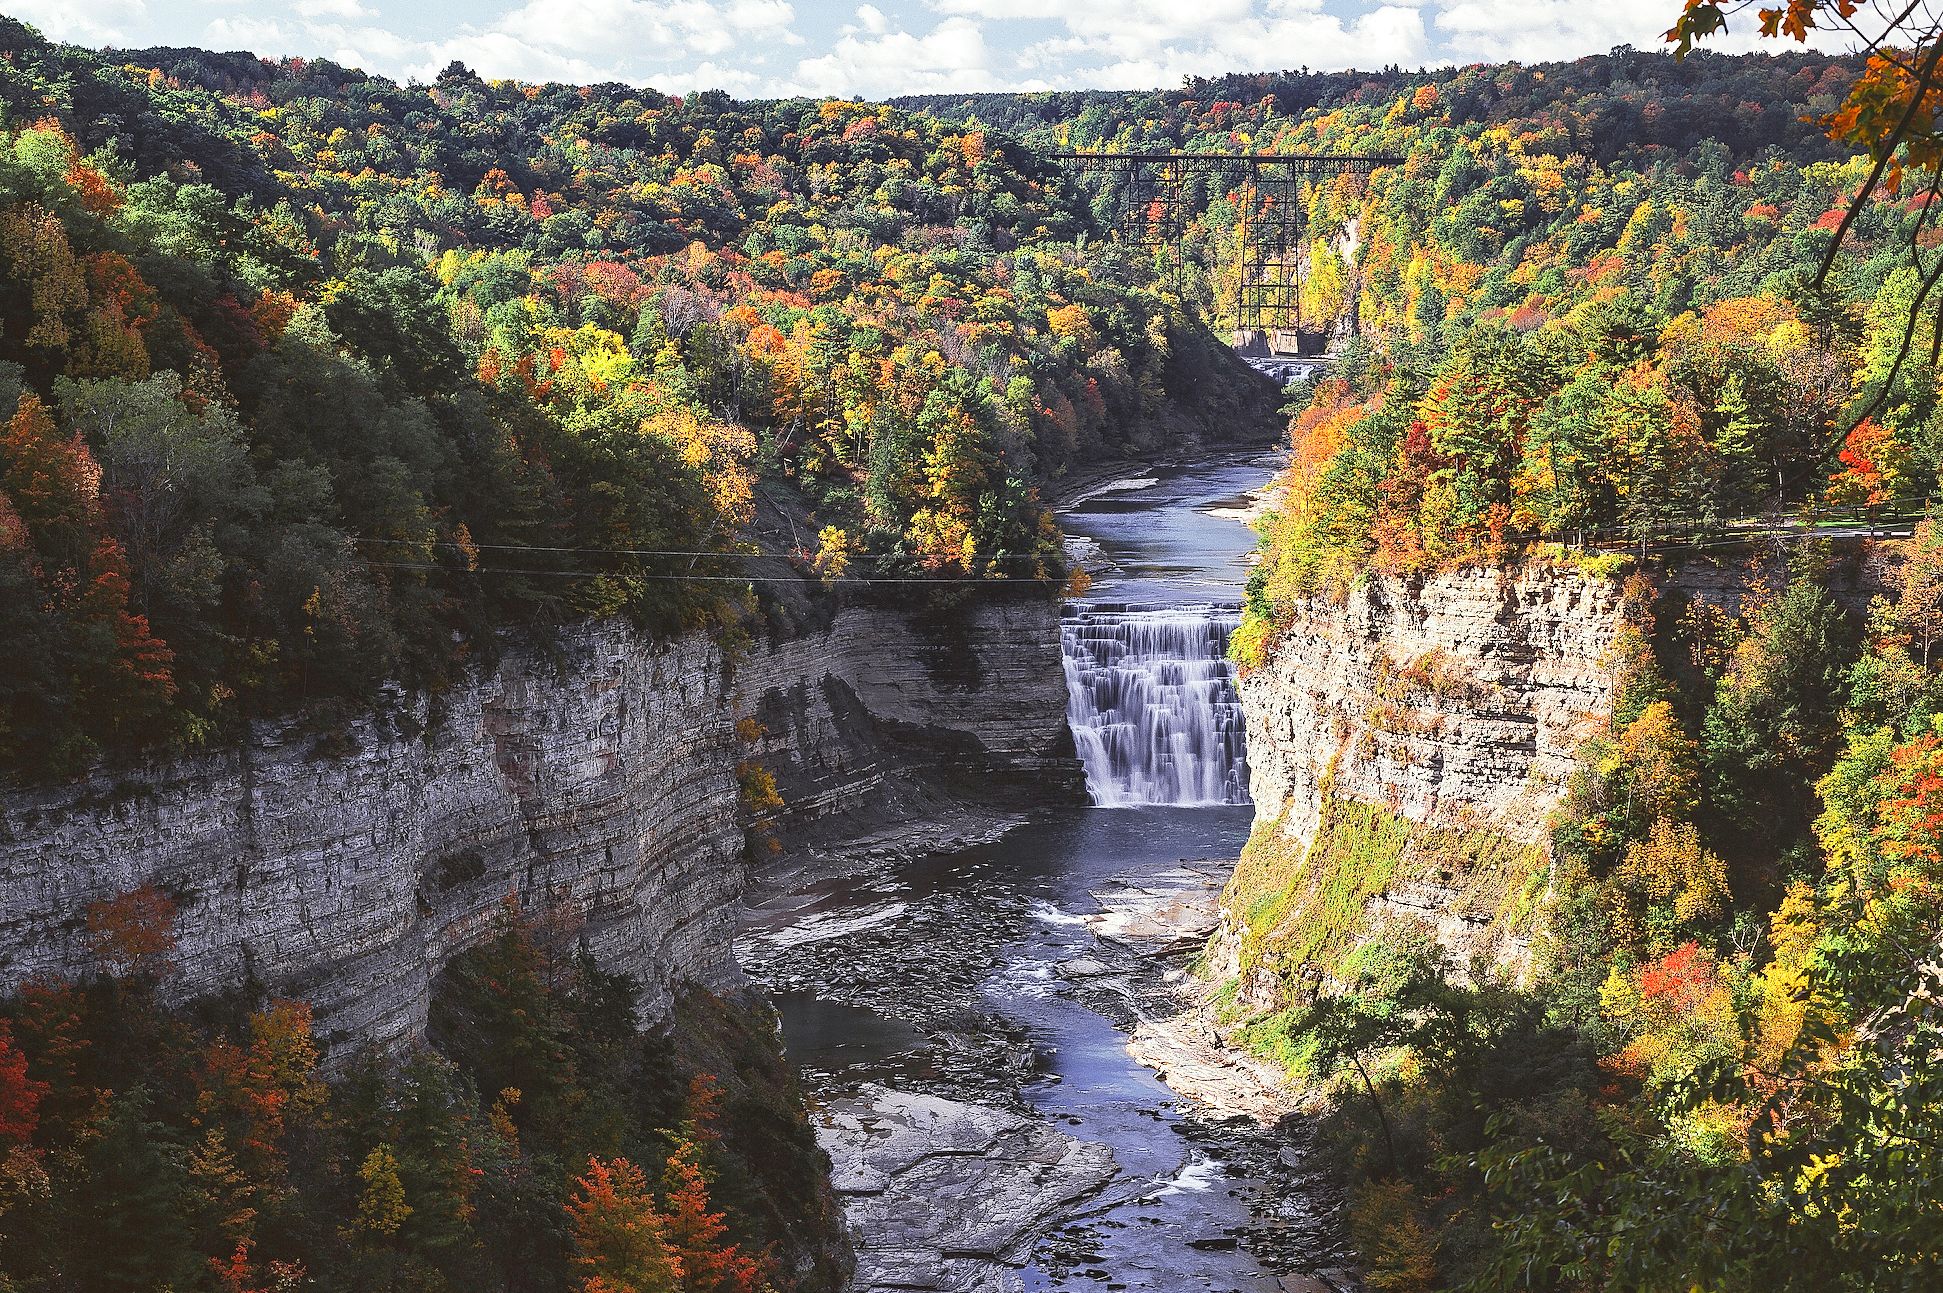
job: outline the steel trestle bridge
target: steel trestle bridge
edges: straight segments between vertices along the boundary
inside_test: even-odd
[[[1249,194],[1241,206],[1240,268],[1236,305],[1239,345],[1265,345],[1272,353],[1295,354],[1315,347],[1330,321],[1303,320],[1302,287],[1307,279],[1309,250],[1305,227],[1310,185],[1337,175],[1368,175],[1381,168],[1403,165],[1403,156],[1369,154],[1073,152],[1052,155],[1052,160],[1075,170],[1103,171],[1118,177],[1113,235],[1125,242],[1153,248],[1178,243],[1206,191],[1200,177],[1221,176],[1229,192],[1240,186]]]

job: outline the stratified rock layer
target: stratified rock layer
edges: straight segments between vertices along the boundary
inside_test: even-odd
[[[1479,958],[1517,972],[1528,962],[1530,929],[1546,884],[1544,848],[1547,819],[1567,788],[1578,747],[1610,710],[1621,597],[1617,583],[1566,568],[1533,565],[1520,568],[1470,567],[1416,582],[1373,576],[1337,604],[1318,598],[1301,608],[1264,665],[1241,681],[1257,828],[1223,902],[1223,920],[1207,963],[1219,978],[1237,978],[1241,1003],[1267,1011],[1334,978],[1353,950],[1384,926],[1409,922],[1443,945],[1460,968]]]
[[[1387,805],[1405,818],[1422,823],[1488,827],[1520,842],[1536,842],[1571,773],[1575,752],[1590,728],[1610,707],[1614,671],[1610,654],[1619,622],[1620,589],[1615,582],[1560,568],[1535,566],[1514,570],[1473,566],[1414,583],[1379,576],[1361,583],[1340,606],[1319,599],[1306,606],[1276,645],[1269,663],[1242,680],[1251,780],[1258,821],[1280,820],[1283,833],[1306,842],[1314,836],[1327,795]]]
[[[187,996],[253,981],[312,1003],[324,1038],[392,1044],[423,1030],[432,979],[447,960],[486,931],[507,895],[575,926],[602,963],[637,976],[650,1017],[663,1013],[675,981],[728,988],[740,977],[728,949],[743,840],[736,813],[735,742],[720,652],[698,639],[657,647],[613,622],[571,633],[550,660],[520,650],[433,702],[419,697],[323,741],[294,724],[261,724],[238,749],[4,799],[0,815],[0,982],[76,974],[89,964],[82,914],[89,904],[152,882],[180,904],[173,988]]]
[[[1084,780],[1065,718],[1066,699],[1056,609],[1040,598],[992,596],[943,613],[859,607],[845,610],[822,632],[754,648],[738,665],[737,686],[743,708],[761,727],[749,754],[775,775],[785,806],[776,823],[792,853],[779,870],[810,858],[812,866],[859,860],[867,854],[924,851],[993,834],[1005,810],[1046,802],[1084,802]]]
[[[675,986],[736,987],[732,931],[744,871],[737,768],[753,756],[777,763],[796,818],[817,818],[827,839],[883,830],[899,813],[870,810],[874,796],[910,809],[975,795],[986,771],[1021,795],[1057,796],[1077,782],[1059,686],[1057,609],[1045,602],[1009,601],[975,609],[933,633],[900,611],[848,610],[825,632],[753,651],[735,668],[701,636],[657,644],[614,621],[573,629],[547,651],[517,650],[436,699],[403,697],[323,740],[294,723],[260,724],[240,748],[66,785],[0,795],[0,992],[29,979],[84,973],[92,960],[83,914],[91,904],[152,882],[181,908],[171,990],[186,997],[251,984],[311,1002],[328,1043],[394,1045],[423,1031],[433,979],[451,957],[480,938],[509,894],[583,940],[602,964],[638,979],[645,1018],[663,1018]],[[754,749],[735,731],[738,716],[786,715]]]

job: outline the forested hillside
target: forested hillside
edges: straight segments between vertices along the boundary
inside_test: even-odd
[[[58,774],[135,745],[197,746],[255,712],[365,704],[382,681],[435,685],[493,643],[493,627],[620,612],[663,630],[722,620],[741,594],[739,548],[758,488],[780,489],[807,515],[800,567],[832,579],[862,552],[878,577],[1058,581],[1061,567],[1039,488],[1076,464],[1187,435],[1244,433],[1261,395],[1190,317],[1167,305],[1109,248],[1079,249],[1090,216],[1019,143],[877,106],[828,102],[743,106],[713,94],[681,100],[627,87],[489,84],[455,66],[430,87],[403,87],[331,65],[172,49],[104,55],[50,45],[10,20],[0,27],[0,100],[7,127],[0,177],[0,375],[7,433],[3,648],[27,665],[0,682],[0,762]]]
[[[0,1006],[0,1288],[10,1293],[130,1293],[162,1289],[268,1293],[296,1290],[631,1289],[713,1293],[840,1288],[843,1262],[822,1164],[794,1085],[765,1023],[701,993],[683,1003],[671,1034],[640,1030],[632,983],[572,953],[512,900],[482,943],[449,966],[433,996],[431,1042],[408,1054],[353,1056],[327,1075],[307,1004],[259,998],[250,986],[184,1007],[167,984],[179,912],[165,893],[149,886],[83,913],[100,972],[87,982],[33,984]]]
[[[1634,540],[1711,534],[1732,519],[1805,502],[1876,511],[1929,494],[1939,465],[1933,381],[1898,357],[1930,353],[1931,329],[1904,330],[1919,281],[1906,253],[1933,235],[1928,204],[1884,197],[1863,207],[1822,285],[1811,282],[1868,167],[1814,123],[1842,103],[1858,64],[1806,55],[1686,58],[1624,50],[1567,64],[1411,73],[1238,75],[1150,95],[1060,94],[910,101],[955,118],[1001,121],[1047,149],[1363,153],[1404,156],[1404,165],[1320,181],[1307,190],[1304,317],[1352,320],[1346,359],[1296,427],[1295,488],[1256,577],[1242,654],[1258,660],[1282,604],[1375,567],[1410,573],[1484,548],[1500,553],[1532,540]],[[1191,179],[1187,234],[1153,252],[1209,317],[1232,318],[1242,227],[1267,200],[1216,175]],[[1103,171],[1093,202],[1104,210],[1113,196]]]
[[[1856,150],[1831,141],[1811,120],[1839,104],[1858,68],[1852,61],[1793,54],[1731,58],[1622,50],[1565,64],[1480,66],[1420,72],[1241,75],[1189,82],[1182,90],[1144,94],[999,95],[899,100],[959,120],[1007,127],[1045,150],[1364,153],[1408,158],[1368,180],[1339,176],[1312,189],[1304,216],[1313,241],[1307,291],[1316,318],[1356,303],[1365,330],[1422,338],[1474,320],[1502,317],[1527,328],[1621,282],[1669,313],[1759,290],[1770,276],[1796,268],[1817,224],[1845,185],[1842,168]],[[1190,181],[1189,203],[1202,209],[1178,244],[1160,249],[1164,264],[1183,257],[1192,295],[1213,318],[1232,311],[1236,230],[1247,195],[1214,175]],[[1100,174],[1093,203],[1107,203],[1110,176]]]
[[[1815,546],[1758,568],[1733,606],[1672,595],[1614,549],[1718,538],[1736,518],[1852,507],[1862,519],[1922,506],[1943,463],[1930,325],[1906,329],[1916,286],[1904,252],[1935,243],[1934,200],[1886,194],[1863,206],[1822,287],[1812,281],[1865,167],[1809,121],[1839,106],[1858,69],[1842,59],[1614,54],[1551,66],[1227,77],[1164,92],[757,104],[628,88],[486,82],[456,64],[430,85],[400,85],[332,64],[172,49],[90,54],[0,20],[0,772],[65,777],[107,758],[224,743],[252,716],[297,711],[326,728],[396,683],[436,688],[517,632],[601,614],[735,638],[752,596],[746,528],[760,500],[804,521],[793,560],[803,580],[1010,581],[1052,593],[1065,578],[1043,489],[1100,457],[1243,432],[1254,394],[1215,334],[1232,321],[1247,192],[1200,180],[1183,235],[1144,251],[1106,242],[1115,193],[1045,159],[1067,148],[1397,153],[1405,163],[1311,191],[1305,312],[1354,324],[1336,374],[1295,399],[1291,462],[1235,643],[1245,665],[1265,660],[1299,605],[1380,573],[1535,559],[1630,581],[1615,713],[1589,741],[1550,847],[1550,928],[1528,982],[1461,976],[1414,936],[1368,948],[1324,995],[1302,981],[1235,1035],[1315,1080],[1354,1073],[1332,1121],[1359,1247],[1375,1288],[1931,1288],[1943,1234],[1925,1169],[1939,1123],[1932,952],[1943,925],[1937,798],[1943,759],[1943,542],[1926,522],[1892,560],[1869,558],[1882,595],[1865,607],[1837,602]],[[327,1090],[302,1008],[255,998],[171,1013],[155,997],[174,915],[164,894],[143,892],[85,915],[102,964],[91,983],[32,989],[0,1011],[0,1290],[170,1288],[669,1288],[829,1287],[837,1265],[805,1234],[830,1220],[789,1081],[762,1067],[770,1043],[708,1020],[721,1053],[693,1057],[636,1035],[623,988],[589,965],[555,965],[516,913],[445,976],[433,1023],[443,1055],[356,1070]],[[706,1071],[723,1072],[734,1114],[717,1128]]]
[[[433,86],[402,87],[332,65],[177,50],[100,54],[54,45],[0,18],[0,721],[0,779],[70,778],[102,762],[226,746],[257,716],[298,714],[330,742],[395,685],[440,689],[516,633],[540,638],[568,619],[621,614],[655,634],[702,629],[736,650],[757,596],[748,523],[760,501],[801,525],[794,577],[813,589],[859,575],[925,586],[1001,580],[1050,598],[1065,577],[1040,489],[1095,459],[1256,431],[1274,396],[1110,248],[1082,244],[1091,215],[1019,144],[875,105],[681,100],[631,88],[489,84],[455,66]],[[680,1288],[694,1293],[838,1286],[847,1259],[823,1164],[765,1015],[689,992],[664,1032],[641,1033],[631,1003],[641,986],[570,954],[572,932],[533,928],[517,910],[439,975],[427,1046],[405,1056],[356,1056],[254,980],[187,1008],[169,1000],[176,898],[151,885],[69,917],[99,958],[81,982],[30,984],[0,1005],[0,1290]],[[443,861],[439,885],[460,883],[464,857]]]

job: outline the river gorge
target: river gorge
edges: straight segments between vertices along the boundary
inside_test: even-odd
[[[1254,536],[1238,519],[1247,494],[1267,483],[1275,462],[1255,457],[1121,481],[1068,508],[1061,523],[1097,579],[1085,603],[1067,606],[1060,628],[1068,714],[1091,806],[1039,809],[991,840],[759,896],[739,944],[740,960],[779,1004],[787,1050],[809,1079],[858,1244],[858,1288],[1278,1290],[1346,1280],[1329,1191],[1304,1168],[1301,1123],[1283,1120],[1278,1098],[1182,1009],[1185,965],[1215,924],[1215,900],[1251,828],[1242,718],[1226,644]]]
[[[1306,946],[1359,947],[1385,926],[1420,928],[1459,958],[1522,967],[1549,881],[1538,838],[1586,729],[1610,704],[1618,589],[1564,565],[1468,566],[1415,581],[1373,576],[1342,600],[1300,605],[1266,663],[1239,681],[1226,655],[1254,537],[1243,521],[1278,459],[1232,452],[1101,484],[1069,499],[1060,522],[1094,586],[1065,605],[1002,590],[932,603],[803,596],[775,603],[762,638],[738,649],[698,634],[658,640],[611,619],[521,642],[438,696],[395,693],[343,729],[321,732],[297,719],[260,722],[241,745],[17,791],[0,800],[0,979],[10,984],[90,974],[91,935],[73,913],[152,884],[182,912],[166,990],[180,1001],[219,996],[243,984],[310,1003],[328,1072],[370,1049],[403,1054],[425,1043],[429,1011],[453,962],[491,937],[510,895],[634,985],[639,1021],[677,1050],[710,1040],[682,1006],[699,995],[743,1019],[778,1074],[771,1001],[847,1218],[860,1293],[892,1289],[1309,1290],[1356,1285],[1337,1198],[1278,1073],[1225,1044],[1206,1007],[1217,984],[1251,1015],[1285,1009]],[[844,1240],[817,1204],[783,1255],[800,1269],[842,1270]],[[1374,821],[1393,852],[1371,861],[1313,847],[1345,813]],[[772,774],[782,804],[755,818],[737,788],[751,765]],[[792,1128],[805,1116],[792,1093],[778,1094]]]

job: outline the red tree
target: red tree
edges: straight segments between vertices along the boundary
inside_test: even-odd
[[[31,1139],[38,1124],[38,1108],[48,1088],[28,1075],[26,1055],[14,1044],[10,1024],[0,1019],[0,1146],[23,1145]]]
[[[587,1175],[576,1180],[576,1192],[565,1206],[579,1251],[578,1264],[588,1272],[583,1288],[586,1293],[678,1293],[682,1266],[667,1244],[665,1223],[642,1171],[623,1157],[607,1161],[589,1158]]]

